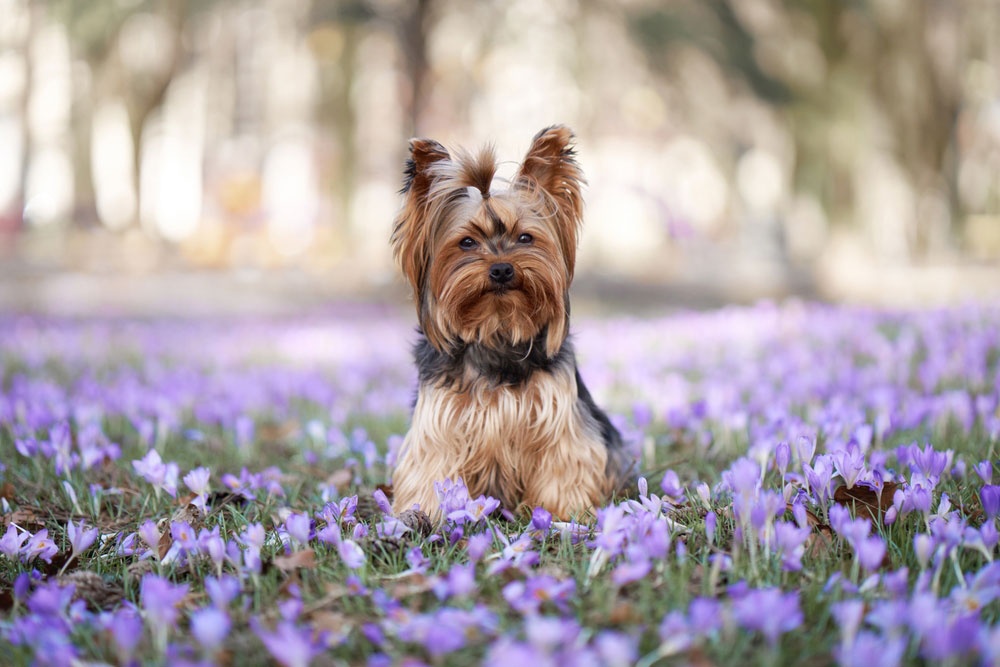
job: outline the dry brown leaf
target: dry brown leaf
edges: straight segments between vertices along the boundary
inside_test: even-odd
[[[715,667],[715,663],[705,654],[704,649],[700,646],[695,646],[687,653],[687,664],[691,667]]]
[[[344,635],[351,629],[352,625],[345,614],[327,610],[322,610],[314,613],[309,616],[309,620],[315,630],[326,631],[338,636]]]
[[[333,486],[340,494],[348,489],[353,481],[354,477],[354,473],[349,469],[343,468],[333,472],[326,478],[325,482],[327,486]]]
[[[396,581],[390,588],[390,595],[396,599],[400,599],[424,593],[432,589],[433,585],[433,581],[429,578],[419,573],[414,573],[405,579]]]
[[[27,507],[23,507],[3,516],[3,523],[5,526],[13,523],[22,528],[28,529],[28,527],[44,527],[44,522],[41,517],[33,508]]]
[[[881,496],[881,498],[875,491],[864,486],[855,485],[850,488],[842,485],[836,489],[834,495],[834,501],[855,511],[858,516],[866,517],[875,523],[879,522],[886,511],[892,506],[894,494],[899,485],[893,482],[885,482]]]
[[[831,528],[827,525],[817,525],[806,540],[805,545],[805,554],[812,559],[826,555],[832,547],[833,543],[833,534]]]
[[[202,522],[204,515],[201,509],[195,505],[190,503],[186,503],[175,511],[170,520],[172,522],[187,522],[193,529],[197,530]]]
[[[642,622],[643,618],[634,605],[624,600],[618,600],[612,610],[608,619],[611,624],[618,625],[634,625]]]
[[[316,565],[315,553],[313,549],[305,549],[303,550],[294,552],[288,556],[278,556],[274,558],[274,565],[284,572],[288,572],[300,569],[314,569]]]
[[[10,500],[14,500],[16,497],[16,488],[9,482],[7,482],[0,486],[0,498],[4,498]]]
[[[301,431],[301,426],[297,420],[289,420],[279,423],[269,423],[261,424],[257,429],[257,434],[260,441],[265,442],[277,442],[287,440]]]

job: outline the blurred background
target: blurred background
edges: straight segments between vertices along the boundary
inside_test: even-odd
[[[349,298],[404,303],[408,294],[393,266],[388,241],[409,136],[428,136],[451,146],[495,143],[509,175],[539,128],[558,122],[574,127],[589,189],[574,297],[588,309],[699,306],[791,296],[881,304],[930,305],[1000,296],[1000,3],[994,0],[342,0],[0,0],[0,308],[8,310],[168,312],[286,311]]]

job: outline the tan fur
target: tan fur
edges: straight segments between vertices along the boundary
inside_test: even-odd
[[[432,482],[447,478],[464,480],[472,497],[484,494],[499,498],[505,506],[514,507],[520,503],[528,507],[543,506],[559,518],[567,519],[600,505],[610,495],[613,483],[606,474],[607,452],[595,423],[588,423],[578,407],[576,380],[570,372],[534,375],[524,387],[496,386],[475,382],[465,392],[453,387],[424,388],[418,398],[412,421],[394,477],[394,510],[398,512],[417,504],[435,518],[440,518],[437,499]]]

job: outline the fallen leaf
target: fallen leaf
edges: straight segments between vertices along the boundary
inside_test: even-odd
[[[715,663],[711,661],[705,653],[703,648],[700,646],[694,646],[688,653],[686,657],[688,666],[691,667],[715,667]]]
[[[272,443],[287,440],[301,431],[301,426],[297,420],[289,420],[279,423],[274,422],[261,424],[257,429],[257,433],[261,442]]]
[[[328,632],[338,637],[346,635],[352,627],[352,625],[345,614],[327,610],[322,610],[314,613],[309,616],[309,620],[314,629]]]
[[[162,560],[168,553],[173,542],[169,529],[161,533],[157,549],[158,559]]]
[[[328,486],[333,486],[340,494],[347,490],[353,481],[354,477],[353,471],[347,468],[343,468],[335,471],[326,478],[325,483]]]
[[[865,486],[855,484],[850,488],[843,486],[838,487],[834,493],[834,501],[853,510],[859,515],[866,515],[873,522],[879,522],[886,511],[892,506],[894,493],[899,486],[893,482],[886,482],[880,496],[873,490]]]
[[[23,507],[3,516],[3,521],[4,527],[12,523],[26,530],[33,528],[40,529],[44,526],[44,522],[41,517],[36,511],[29,507]]]
[[[190,503],[186,503],[176,510],[171,517],[171,522],[187,522],[195,531],[199,528],[205,515],[198,506]]]
[[[274,558],[274,565],[284,572],[288,572],[300,569],[314,569],[316,565],[315,553],[313,549],[305,549],[303,550],[294,552],[288,556],[278,556]]]
[[[805,554],[810,558],[817,558],[825,556],[831,549],[833,545],[833,534],[829,525],[822,524],[814,527],[811,533],[805,542]]]
[[[642,622],[643,618],[633,604],[623,600],[619,600],[613,608],[609,616],[609,623],[616,625],[634,625]]]
[[[432,589],[433,585],[433,580],[419,573],[415,573],[404,579],[396,581],[390,588],[389,592],[392,597],[396,599],[400,599],[424,593]]]

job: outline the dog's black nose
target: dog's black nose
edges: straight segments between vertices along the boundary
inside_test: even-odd
[[[490,279],[494,282],[501,285],[508,283],[514,278],[514,268],[512,264],[504,262],[502,263],[496,263],[491,266],[489,270]]]

